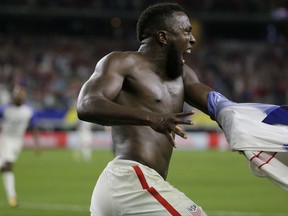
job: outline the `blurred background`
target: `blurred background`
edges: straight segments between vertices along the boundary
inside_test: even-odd
[[[28,101],[39,113],[39,126],[44,131],[61,131],[74,130],[77,120],[75,109],[75,103],[80,87],[90,77],[98,60],[105,55],[114,50],[137,50],[139,45],[136,39],[136,23],[141,11],[149,5],[160,1],[145,0],[19,0],[0,0],[0,104],[8,103],[12,86],[19,84],[26,86],[28,91]],[[184,7],[191,18],[193,33],[197,41],[192,54],[186,57],[186,61],[196,72],[202,82],[210,86],[236,102],[254,102],[280,104],[288,104],[288,1],[284,0],[179,0],[173,2],[178,2]],[[217,125],[205,116],[200,113],[193,116],[197,126],[186,130],[201,130],[218,131]],[[95,130],[103,130],[103,127],[96,125]],[[67,145],[62,143],[56,145]]]
[[[108,161],[113,158],[109,128],[98,125],[84,126],[83,130],[92,128],[92,145],[94,152],[83,150],[85,158],[81,161],[78,144],[84,142],[79,135],[75,104],[80,88],[93,72],[96,64],[100,58],[114,50],[137,50],[139,45],[136,39],[136,21],[142,10],[150,4],[163,1],[145,0],[0,0],[0,106],[10,101],[11,88],[17,84],[25,86],[28,92],[27,102],[35,108],[38,114],[38,125],[41,129],[40,142],[45,151],[36,155],[32,150],[33,140],[29,131],[25,137],[25,149],[16,165],[17,185],[20,202],[19,209],[10,209],[3,198],[4,191],[0,186],[0,215],[19,216],[59,215],[68,216],[89,215],[90,196],[96,180]],[[186,63],[195,70],[201,81],[236,102],[252,102],[282,104],[288,104],[288,0],[177,0],[186,10],[191,19],[194,35],[197,41],[190,55],[185,56]],[[170,165],[169,181],[206,209],[210,216],[288,216],[287,193],[273,185],[269,181],[254,177],[247,165],[246,159],[239,154],[230,151],[225,138],[218,125],[199,111],[192,117],[195,125],[186,129],[188,137],[186,140],[176,137],[177,148]]]

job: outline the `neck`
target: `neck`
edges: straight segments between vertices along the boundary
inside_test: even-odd
[[[162,72],[164,72],[167,61],[167,52],[165,48],[166,47],[163,47],[158,43],[151,38],[147,38],[141,42],[141,44],[138,50],[138,52],[142,54],[146,58],[156,67],[157,71]]]

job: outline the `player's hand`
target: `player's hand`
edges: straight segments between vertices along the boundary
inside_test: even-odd
[[[185,119],[185,117],[192,115],[196,112],[194,111],[190,111],[192,112],[183,112],[175,114],[162,114],[150,115],[146,118],[150,127],[156,131],[160,133],[165,134],[168,139],[173,146],[173,147],[177,146],[175,144],[175,134],[176,134],[185,139],[187,138],[186,134],[183,129],[179,126],[178,127],[179,124],[186,125],[193,125],[193,123],[189,120]]]

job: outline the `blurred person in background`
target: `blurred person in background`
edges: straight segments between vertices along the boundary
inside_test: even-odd
[[[78,141],[74,151],[73,155],[76,160],[79,160],[90,161],[92,157],[92,153],[93,133],[93,124],[91,123],[79,120],[76,126],[77,132],[77,141]]]
[[[2,84],[0,84],[0,105],[7,104],[9,101],[11,97],[10,94],[10,92],[8,91],[6,86]]]
[[[1,126],[0,149],[0,168],[3,180],[4,188],[7,196],[8,202],[11,207],[15,207],[18,205],[15,184],[15,177],[13,171],[13,166],[17,159],[22,149],[24,139],[24,135],[29,126],[31,127],[33,133],[35,146],[38,151],[39,143],[38,131],[36,125],[36,115],[32,108],[24,103],[26,96],[26,92],[24,88],[20,86],[15,86],[12,93],[12,99],[11,103],[7,104],[0,107]]]

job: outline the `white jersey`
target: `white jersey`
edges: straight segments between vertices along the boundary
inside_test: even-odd
[[[80,135],[87,136],[91,137],[93,135],[92,128],[93,124],[89,122],[81,121],[79,121],[78,128],[78,132]]]
[[[17,159],[20,152],[22,148],[24,134],[30,122],[33,124],[35,119],[33,114],[33,110],[27,105],[16,106],[12,104],[6,105],[8,106],[1,107],[2,123],[2,128],[0,144],[0,167],[6,162],[15,162]]]
[[[257,176],[266,177],[283,189],[288,191],[288,106],[278,106],[271,104],[249,103],[235,103],[229,100],[217,92],[210,92],[208,106],[210,116],[221,126],[231,149],[233,150],[242,151],[248,160],[252,172]]]
[[[3,111],[2,128],[2,136],[9,137],[19,138],[23,138],[25,132],[33,116],[33,112],[32,108],[27,105],[24,104],[20,106],[16,106],[12,104],[11,104],[7,106],[6,106]]]
[[[92,145],[93,139],[93,133],[92,128],[93,124],[89,122],[81,121],[79,121],[78,126],[78,130],[79,146],[85,147],[86,146],[88,147]]]

